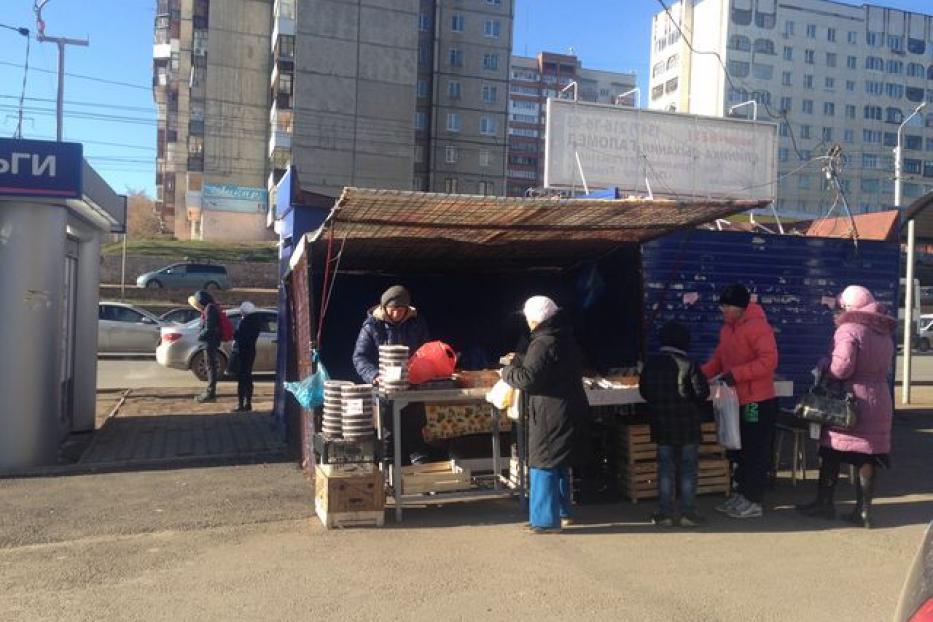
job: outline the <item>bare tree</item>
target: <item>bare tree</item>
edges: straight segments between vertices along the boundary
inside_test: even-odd
[[[155,203],[152,198],[148,196],[144,190],[134,190],[130,189],[127,193],[127,234],[129,239],[139,239],[156,237],[160,235],[160,221],[155,209]]]

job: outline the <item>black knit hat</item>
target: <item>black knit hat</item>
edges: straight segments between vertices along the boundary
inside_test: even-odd
[[[668,321],[660,328],[660,340],[661,346],[673,347],[686,352],[689,349],[691,337],[690,333],[686,326],[676,321]]]
[[[382,307],[390,306],[411,307],[411,296],[408,290],[403,285],[394,285],[386,290],[381,296],[380,303]]]
[[[726,287],[722,292],[719,299],[720,305],[727,305],[742,308],[747,308],[751,299],[750,291],[743,285],[738,283],[734,283]]]

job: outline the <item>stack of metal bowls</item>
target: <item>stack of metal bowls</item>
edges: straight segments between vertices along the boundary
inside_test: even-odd
[[[369,384],[346,384],[341,387],[342,409],[341,425],[343,438],[350,441],[368,439],[374,434],[374,410],[373,387]]]
[[[409,388],[408,373],[409,347],[404,345],[381,345],[379,349],[379,359],[380,389],[388,393],[407,390]]]
[[[349,381],[329,380],[324,382],[324,399],[322,432],[323,436],[330,438],[340,438],[342,435],[342,400],[341,387],[347,385],[353,385]]]

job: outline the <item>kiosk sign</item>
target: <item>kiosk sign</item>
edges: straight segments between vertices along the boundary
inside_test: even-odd
[[[82,191],[83,150],[82,144],[45,141],[14,139],[0,139],[0,196],[9,196],[39,198],[80,198]]]

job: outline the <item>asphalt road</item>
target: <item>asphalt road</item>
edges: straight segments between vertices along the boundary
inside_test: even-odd
[[[98,361],[98,389],[161,388],[190,388],[201,387],[205,384],[200,381],[189,371],[184,371],[166,368],[160,365],[152,358],[124,358],[100,357]],[[271,380],[271,375],[256,375],[256,382],[263,382]]]

